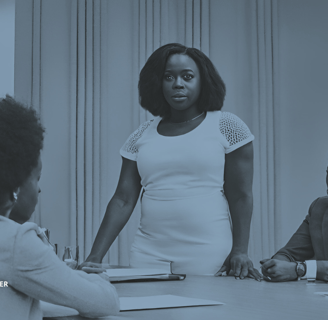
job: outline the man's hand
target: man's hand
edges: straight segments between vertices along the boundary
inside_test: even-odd
[[[264,275],[264,279],[268,281],[277,282],[297,280],[296,266],[295,262],[284,261],[276,259],[265,259],[260,261],[262,265],[262,274]]]

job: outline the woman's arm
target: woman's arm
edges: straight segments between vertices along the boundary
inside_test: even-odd
[[[32,298],[43,301],[76,309],[82,315],[88,317],[100,317],[118,314],[120,308],[118,295],[114,286],[100,276],[70,269],[64,262],[59,259],[51,248],[43,243],[41,239],[37,236],[37,225],[30,223],[25,223],[20,227],[15,239],[13,250],[13,255],[9,285]]]
[[[120,176],[117,188],[114,195],[107,206],[106,212],[96,237],[90,254],[86,260],[86,262],[91,262],[100,263],[110,247],[118,235],[129,219],[137,202],[141,190],[140,177],[138,171],[136,162],[122,157],[123,161]]]
[[[224,190],[229,206],[233,227],[233,246],[229,257],[231,270],[236,277],[244,278],[249,274],[257,279],[260,279],[260,275],[257,270],[253,268],[253,264],[248,257],[248,247],[250,228],[253,206],[252,181],[253,183],[253,146],[251,142],[226,155],[225,164],[225,172],[224,177],[225,179]],[[228,261],[228,270],[230,265]]]
[[[224,179],[225,181],[224,186],[224,190],[228,203],[233,225],[233,247],[232,251],[247,254],[248,248],[249,235],[253,206],[252,184],[253,180],[253,147],[252,143],[249,143],[226,155]]]

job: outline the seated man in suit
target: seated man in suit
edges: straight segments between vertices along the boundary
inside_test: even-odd
[[[306,278],[313,281],[316,279],[328,281],[328,196],[317,198],[311,205],[308,214],[303,222],[285,246],[281,249],[270,259],[265,259],[261,261],[262,267],[262,271],[265,280],[278,282],[296,280],[302,278]],[[326,183],[328,189],[328,169],[327,167]]]

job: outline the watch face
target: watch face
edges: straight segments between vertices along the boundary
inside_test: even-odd
[[[303,263],[297,263],[297,275],[298,277],[302,277],[304,276],[306,272],[305,267]]]

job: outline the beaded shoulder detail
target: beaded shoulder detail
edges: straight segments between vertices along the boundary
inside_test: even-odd
[[[230,146],[234,145],[252,136],[252,134],[247,126],[240,118],[233,114],[229,112],[222,112],[221,117],[219,123],[220,131],[224,137],[225,137],[228,142]]]
[[[138,129],[132,133],[126,141],[124,145],[122,146],[121,150],[131,154],[135,154],[138,153],[138,150],[135,145],[136,143],[142,136],[145,131],[151,124],[154,120],[152,119],[148,121],[147,121],[140,125]]]

